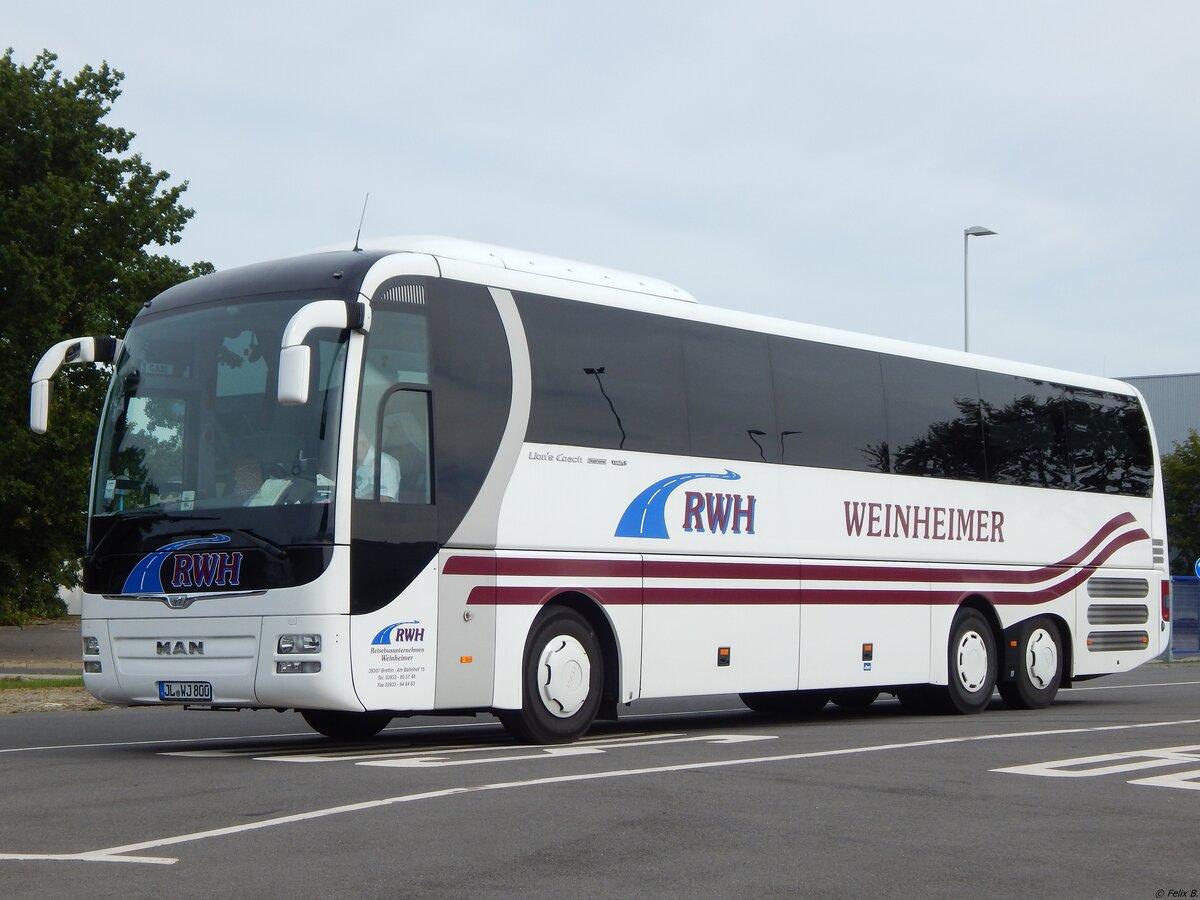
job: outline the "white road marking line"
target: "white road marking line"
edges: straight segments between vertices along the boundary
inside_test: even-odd
[[[777,739],[777,735],[704,735],[694,736],[673,735],[660,738],[607,742],[599,746],[576,744],[572,745],[543,747],[531,754],[511,755],[449,760],[442,756],[417,754],[401,758],[356,762],[359,766],[398,768],[425,768],[452,767],[493,763],[547,759],[558,757],[607,753],[614,749],[684,743],[734,744]]]
[[[1081,778],[1123,773],[1161,767],[1200,762],[1200,744],[1177,747],[1122,752],[1056,760],[1052,761],[993,769],[991,772],[1065,778]]]
[[[191,758],[238,758],[251,757],[258,761],[315,763],[322,762],[339,762],[397,758],[409,756],[422,756],[485,752],[523,749],[522,745],[488,743],[453,746],[411,748],[373,749],[369,746],[321,753],[288,752],[264,755],[263,748],[239,749],[221,749],[161,752],[157,755]],[[582,739],[573,746],[610,743],[616,741],[632,741],[681,736],[627,732],[622,734]]]
[[[1130,784],[1192,790],[1200,790],[1200,769],[1191,771],[1172,773],[1142,779],[1130,780]]]
[[[114,862],[132,862],[167,864],[175,863],[178,858],[130,857],[126,854],[335,816],[424,800],[437,799],[461,794],[536,787],[548,785],[658,774],[843,756],[875,752],[1026,737],[1051,736],[1146,729],[1200,724],[1200,719],[1182,720],[1016,733],[998,733],[769,756],[700,762],[545,777],[521,781],[454,787],[436,791],[404,795],[316,810],[215,829],[75,854],[0,854],[0,860]]]
[[[1103,691],[1155,687],[1195,686],[1200,685],[1200,681],[1183,681],[1179,682],[1168,682],[1133,684],[1104,685],[1085,687],[1073,687],[1066,690],[1071,693],[1093,691]]]

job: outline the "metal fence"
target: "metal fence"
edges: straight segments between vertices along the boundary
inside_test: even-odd
[[[1172,576],[1172,596],[1171,615],[1172,635],[1170,656],[1175,657],[1200,654],[1200,577],[1188,576]]]

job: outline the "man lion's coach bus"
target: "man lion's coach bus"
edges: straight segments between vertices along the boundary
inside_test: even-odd
[[[321,253],[212,274],[171,287],[140,310],[125,337],[66,340],[45,354],[32,377],[31,427],[46,430],[51,378],[63,363],[111,363],[114,371],[95,450],[83,579],[83,662],[86,688],[108,704],[298,709],[313,729],[338,739],[372,736],[396,715],[492,710],[523,741],[568,742],[637,699],[736,692],[751,709],[785,713],[866,704],[888,691],[912,709],[978,713],[997,689],[1009,707],[1042,708],[1073,681],[1132,668],[1161,654],[1170,636],[1164,500],[1154,439],[1140,395],[1124,383],[700,306],[684,291],[656,280],[464,241],[399,238],[383,250]]]

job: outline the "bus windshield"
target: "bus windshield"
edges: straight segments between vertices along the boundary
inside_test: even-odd
[[[245,518],[253,508],[332,503],[348,331],[315,330],[308,339],[313,356],[313,390],[309,404],[283,407],[275,399],[281,334],[291,315],[312,297],[290,299],[256,298],[167,312],[137,319],[128,333],[104,413],[96,461],[91,511],[93,518],[160,511],[173,517],[212,517],[216,511],[239,511],[233,518]]]

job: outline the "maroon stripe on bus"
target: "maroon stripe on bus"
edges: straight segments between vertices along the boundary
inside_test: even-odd
[[[1110,520],[1079,550],[1057,564],[1028,571],[887,566],[699,561],[645,561],[646,577],[704,580],[803,580],[855,583],[853,588],[668,587],[624,588],[532,587],[511,585],[474,587],[468,596],[468,605],[541,605],[564,590],[581,591],[605,605],[698,605],[745,604],[956,605],[967,595],[961,591],[892,589],[879,587],[880,582],[1000,585],[1045,584],[1039,591],[993,591],[991,599],[1000,604],[1033,605],[1060,598],[1091,577],[1091,569],[1102,564],[1124,546],[1150,538],[1143,528],[1120,534],[1102,547],[1101,542],[1119,528],[1137,520],[1127,512]],[[641,560],[550,557],[455,556],[446,561],[445,574],[502,575],[509,577],[638,577],[644,568]],[[1087,559],[1089,566],[1069,576],[1070,569]]]

